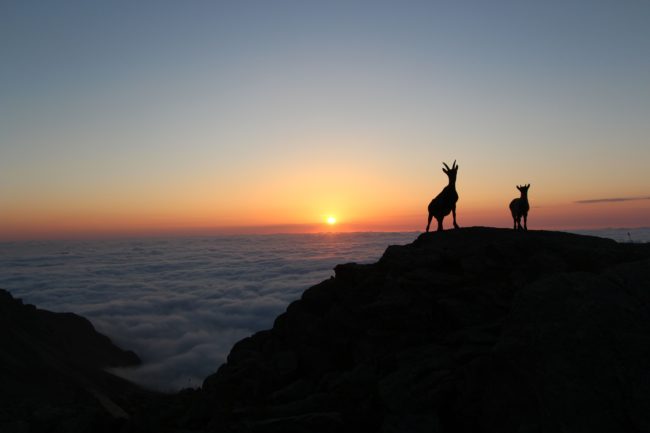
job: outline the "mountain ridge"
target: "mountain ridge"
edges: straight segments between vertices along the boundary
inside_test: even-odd
[[[25,430],[26,420],[0,407],[0,426],[4,431],[72,431],[171,432],[445,432],[627,432],[650,431],[650,322],[650,244],[621,244],[609,239],[559,232],[472,227],[422,234],[410,244],[389,246],[377,263],[336,265],[334,276],[307,289],[276,318],[273,326],[235,343],[225,363],[204,380],[202,388],[166,395],[142,391],[104,372],[96,373],[100,359],[80,356],[80,370],[99,385],[100,395],[88,395],[88,385],[78,394],[93,402],[75,416],[70,408],[78,409],[79,397],[63,399],[52,415],[36,411],[38,423]],[[51,405],[58,388],[52,385],[52,393],[35,399]],[[134,361],[127,351],[117,361]],[[11,295],[0,292],[0,306]],[[19,311],[36,310],[20,303]],[[5,354],[0,360],[13,368]],[[5,319],[4,327],[18,326]],[[38,391],[27,386],[27,395]]]
[[[430,431],[453,432],[506,431],[561,431],[568,424],[571,431],[630,431],[650,428],[650,418],[634,405],[647,409],[646,397],[650,395],[650,382],[639,360],[650,359],[650,351],[629,336],[634,335],[643,341],[650,336],[650,328],[644,321],[650,299],[649,245],[623,245],[607,239],[557,232],[508,230],[477,227],[422,234],[412,244],[389,247],[377,263],[362,265],[352,263],[336,266],[335,276],[308,289],[277,318],[272,328],[241,341],[233,347],[226,363],[204,381],[203,391],[216,402],[214,421],[242,431]],[[605,416],[614,409],[596,399],[591,408],[576,403],[589,397],[595,380],[616,365],[627,372],[629,382],[646,383],[628,398],[635,403],[615,410],[616,415]],[[564,414],[547,394],[536,395],[541,384],[558,382],[560,376],[577,387],[565,405],[590,413],[593,421]],[[629,356],[620,366],[611,361],[596,362],[602,351],[612,356],[615,343],[619,354]],[[601,392],[612,393],[619,385],[615,380]],[[619,425],[618,419],[634,419],[630,426]],[[610,323],[611,332],[603,334],[604,318]],[[611,347],[598,342],[608,334]],[[539,415],[544,408],[553,407],[549,415]],[[553,394],[561,383],[544,392]],[[513,406],[504,412],[500,405]]]
[[[138,387],[124,380],[105,372],[104,368],[134,366],[142,362],[134,352],[122,350],[113,344],[109,338],[97,332],[89,320],[72,313],[56,313],[40,309],[14,297],[7,291],[0,289],[0,382],[2,386],[0,393],[0,428],[3,432],[24,431],[66,431],[70,432],[94,430],[98,432],[111,431],[125,419],[129,417],[128,413],[120,407],[123,396],[141,392]]]

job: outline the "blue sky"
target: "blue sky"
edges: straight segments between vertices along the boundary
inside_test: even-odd
[[[399,206],[391,218],[406,221],[440,188],[440,162],[458,159],[462,167],[459,177],[467,210],[487,210],[510,197],[517,183],[532,182],[531,196],[547,207],[596,198],[647,196],[650,121],[650,3],[642,1],[455,2],[299,1],[184,2],[6,1],[0,5],[0,124],[0,194],[8,215],[5,227],[40,226],[44,221],[24,217],[36,214],[72,223],[101,219],[103,225],[127,226],[128,220],[160,225],[253,225],[268,222],[252,215],[256,203],[266,199],[278,204],[269,210],[271,224],[309,222],[328,211],[360,222]]]

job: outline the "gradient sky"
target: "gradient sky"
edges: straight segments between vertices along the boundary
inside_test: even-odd
[[[530,182],[530,228],[636,227],[650,225],[650,1],[511,1],[507,2],[367,1],[56,1],[4,0],[0,10],[0,240],[95,235],[217,231],[235,232],[321,230],[328,215],[337,216],[340,230],[424,230],[427,204],[447,183],[440,163],[458,160],[459,224],[510,226],[508,202],[519,194],[514,185]]]

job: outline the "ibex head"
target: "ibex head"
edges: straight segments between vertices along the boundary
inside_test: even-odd
[[[458,167],[460,166],[456,165],[455,159],[454,161],[451,168],[445,163],[443,162],[444,167],[442,170],[449,178],[450,183],[454,183],[456,179]]]
[[[522,193],[523,196],[526,196],[527,194],[527,192],[530,186],[530,184],[526,184],[528,185],[516,186],[518,190]]]

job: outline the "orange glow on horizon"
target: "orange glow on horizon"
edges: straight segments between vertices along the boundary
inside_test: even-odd
[[[279,233],[314,233],[334,230],[338,232],[388,231],[423,231],[426,225],[426,206],[405,206],[402,214],[391,212],[385,207],[374,206],[366,213],[356,212],[355,218],[346,218],[346,222],[339,222],[333,214],[325,217],[283,220],[279,213],[265,222],[251,218],[220,218],[214,212],[199,216],[189,217],[180,213],[117,213],[83,212],[67,211],[34,213],[27,215],[16,213],[2,216],[0,227],[0,240],[112,237],[123,236],[176,235]],[[647,227],[650,220],[650,200],[642,200],[617,203],[579,204],[575,203],[539,204],[532,202],[528,221],[529,229],[561,230],[618,227]],[[457,215],[460,227],[478,226],[511,227],[512,221],[506,205],[498,207],[480,207],[459,200]],[[444,220],[445,229],[451,228],[451,215]]]
[[[281,167],[268,166],[235,176],[227,181],[214,174],[199,180],[164,179],[145,185],[105,185],[97,189],[81,186],[79,190],[53,189],[9,202],[0,213],[0,240],[155,235],[199,234],[351,232],[366,231],[423,231],[426,226],[427,204],[447,183],[438,167],[429,172],[418,173],[411,179],[387,175],[391,167],[368,164],[360,167],[352,161],[323,160],[305,167],[291,160]],[[650,199],[584,204],[574,203],[575,197],[615,196],[613,192],[599,188],[597,192],[554,190],[531,181],[529,227],[533,229],[571,229],[607,227],[638,227],[650,225]],[[474,226],[510,227],[512,223],[507,204],[518,195],[514,185],[497,179],[492,186],[481,173],[465,173],[462,161],[458,183],[459,200],[457,206],[458,223],[461,227]],[[444,220],[444,228],[451,227],[451,216]],[[643,190],[629,192],[631,196],[643,196]],[[345,215],[344,222],[336,216]]]

